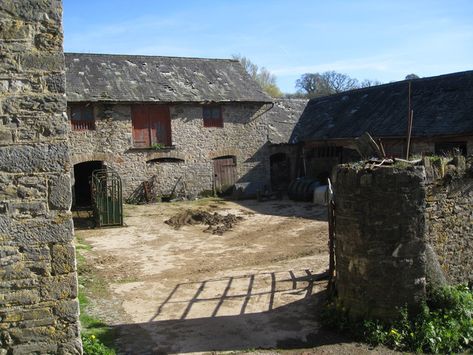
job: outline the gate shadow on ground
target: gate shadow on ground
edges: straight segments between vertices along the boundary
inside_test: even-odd
[[[285,272],[287,276],[284,280],[279,277],[284,273],[264,273],[271,281],[268,290],[254,290],[255,278],[262,275],[248,275],[177,284],[147,323],[120,325],[116,327],[119,333],[118,352],[126,354],[159,354],[222,351],[236,351],[258,349],[300,349],[352,341],[349,339],[320,329],[319,314],[326,296],[325,290],[313,292],[315,288],[320,289],[325,283],[326,273],[313,275],[305,269],[305,275],[296,277],[293,271]],[[292,293],[300,298],[296,301],[279,307],[275,307],[275,297]],[[221,293],[215,296],[204,296],[206,288],[211,282],[222,282],[224,286]],[[260,306],[262,298],[266,299],[265,311],[251,312],[251,299],[257,299]],[[226,315],[223,305],[227,302],[239,301],[239,306],[233,311],[238,314]],[[192,315],[194,307],[207,304],[206,313],[210,316],[200,317]],[[246,292],[231,292],[232,284],[244,281],[248,286]],[[174,319],[159,320],[168,308],[179,308]],[[190,299],[179,294],[179,289],[190,288],[194,291]]]
[[[306,219],[321,221],[327,221],[327,207],[325,206],[317,205],[311,202],[297,202],[287,199],[264,201],[260,202],[256,200],[231,200],[235,203],[253,211],[265,215],[269,215],[287,217],[305,218]]]
[[[77,230],[92,229],[96,227],[96,224],[93,213],[92,208],[83,208],[79,209],[77,208],[73,210],[72,211],[72,216],[74,225],[74,229]]]

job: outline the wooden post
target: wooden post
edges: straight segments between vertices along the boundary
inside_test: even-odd
[[[328,179],[327,201],[328,201],[327,208],[328,206],[328,225],[329,239],[328,243],[329,249],[329,275],[328,290],[330,296],[335,290],[335,283],[334,285],[335,277],[335,223],[335,206],[333,196],[333,192],[332,185],[330,179]]]
[[[411,135],[412,131],[413,119],[413,110],[411,110],[410,115],[409,123],[408,128],[407,148],[406,153],[406,160],[409,160],[410,150]]]
[[[407,122],[408,124],[407,129],[407,133],[406,152],[406,160],[409,160],[410,148],[410,143],[412,126],[411,103],[411,81],[409,81],[408,86],[408,108]]]

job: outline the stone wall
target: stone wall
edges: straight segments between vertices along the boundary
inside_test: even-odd
[[[90,160],[101,160],[119,173],[123,181],[125,198],[142,182],[156,176],[158,194],[168,194],[181,176],[186,185],[188,192],[195,195],[204,190],[211,190],[213,178],[213,158],[230,155],[237,156],[238,181],[257,181],[267,183],[269,176],[269,163],[266,151],[267,131],[265,113],[267,106],[259,104],[228,103],[223,105],[224,128],[203,127],[202,105],[183,104],[170,106],[173,149],[133,149],[131,111],[131,105],[95,103],[94,108],[96,119],[96,130],[82,131],[73,131],[70,135],[73,164]],[[159,162],[159,158],[174,158],[174,161]]]
[[[423,167],[408,169],[382,168],[375,170],[364,169],[355,165],[347,165],[338,167],[335,181],[336,233],[336,284],[338,296],[353,317],[366,316],[388,319],[395,315],[396,307],[407,305],[414,307],[425,297],[425,229],[424,216],[425,196],[424,173]]]
[[[447,159],[439,159],[430,163],[426,167],[428,184],[426,213],[427,217],[427,239],[437,255],[442,270],[447,279],[451,283],[473,282],[473,178],[472,159],[468,162],[461,156],[451,161]]]
[[[65,89],[65,73],[62,45],[63,38],[61,24],[62,6],[59,0],[1,0],[0,5],[0,354],[27,354],[36,353],[81,354],[78,319],[77,282],[75,263],[75,252],[72,242],[72,219],[69,211],[71,201],[69,152],[67,138],[69,126],[64,112],[66,108]]]
[[[473,176],[472,161],[467,162],[462,155],[452,158],[426,157],[420,166],[403,166],[399,165],[370,168],[361,163],[338,166],[335,177],[336,233],[336,284],[338,296],[353,317],[366,316],[388,319],[396,314],[395,308],[407,305],[415,308],[425,297],[428,284],[436,285],[448,282],[455,284],[473,281]]]

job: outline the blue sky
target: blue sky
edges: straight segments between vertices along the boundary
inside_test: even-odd
[[[359,79],[375,79],[384,82],[401,80],[409,73],[428,76],[473,69],[473,0],[416,1],[350,0],[285,0],[192,0],[168,1],[156,0],[63,0],[64,12],[65,50],[69,52],[113,53],[218,58],[229,58],[233,54],[241,54],[276,74],[280,88],[285,92],[295,92],[295,80],[305,73],[335,70]]]

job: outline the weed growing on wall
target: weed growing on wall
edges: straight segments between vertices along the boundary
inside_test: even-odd
[[[378,320],[362,320],[354,321],[349,318],[348,312],[340,302],[334,301],[327,304],[323,314],[323,321],[326,326],[341,331],[350,332],[357,338],[372,345],[382,344],[397,350],[434,353],[452,353],[473,350],[473,291],[464,285],[458,286],[448,286],[431,291],[420,312],[414,315],[409,313],[406,307],[399,310],[399,317],[391,323],[384,323]]]
[[[160,150],[165,148],[165,145],[160,143],[153,143],[151,146],[152,149],[156,150]]]

